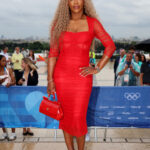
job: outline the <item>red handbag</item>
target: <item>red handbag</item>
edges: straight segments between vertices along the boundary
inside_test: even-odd
[[[55,100],[55,93],[53,93],[53,97],[54,101],[50,100],[48,100],[50,99],[44,96],[42,101],[40,105],[39,112],[40,112],[52,118],[57,120],[61,120],[63,117],[63,113],[60,103]]]

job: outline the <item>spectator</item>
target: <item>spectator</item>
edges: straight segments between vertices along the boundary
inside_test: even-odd
[[[121,49],[120,52],[120,56],[116,57],[114,65],[114,71],[115,75],[114,86],[116,83],[117,76],[116,73],[118,66],[122,61],[123,60],[126,53],[125,49]]]
[[[144,54],[141,54],[141,60],[144,64],[146,62],[146,58]]]
[[[18,86],[18,82],[19,80],[18,78],[19,76],[21,68],[22,70],[21,66],[21,62],[23,58],[23,56],[20,52],[20,48],[18,47],[16,47],[15,50],[14,54],[12,56],[11,60],[13,64],[14,74],[15,72],[16,83]]]
[[[6,67],[7,61],[6,62],[6,57],[4,55],[0,55],[0,86],[6,86],[8,88],[13,85],[15,85],[15,79],[12,69]],[[7,139],[11,141],[11,140],[15,140],[16,138],[15,128],[12,128],[12,131],[11,135],[8,136],[8,135],[5,128],[3,128],[3,133],[0,139],[3,140]]]
[[[149,53],[149,58],[147,62],[143,63],[141,67],[140,81],[140,85],[143,86],[150,86],[150,55]]]
[[[29,53],[29,57],[32,61],[35,65],[36,64],[36,60],[35,55],[33,50],[30,50]]]
[[[5,48],[1,51],[0,55],[1,55],[5,56],[7,64],[11,63],[10,62],[10,59],[8,53],[8,47],[3,47]]]
[[[135,56],[135,62],[138,64],[139,68],[140,69],[141,69],[142,63],[141,58],[141,54],[140,53],[136,53]],[[137,86],[140,86],[140,76],[138,76],[137,79]]]
[[[141,55],[140,53],[136,53],[135,56],[135,61],[139,66],[140,68],[142,64],[141,58],[142,60]]]
[[[33,63],[29,58],[23,58],[22,61],[22,69],[23,69],[22,73],[21,73],[19,78],[18,85],[29,86],[36,86],[38,83],[38,74],[36,70],[36,67]],[[29,135],[33,136],[34,135],[30,128],[23,128],[23,134],[24,136]]]
[[[117,82],[116,84],[120,86],[136,86],[137,84],[137,78],[140,74],[140,69],[138,65],[138,64],[133,61],[132,62],[133,55],[132,57],[132,53],[128,52],[130,53],[127,53],[125,62],[120,63],[117,70],[117,75],[118,75],[117,79],[116,83]]]
[[[21,52],[24,58],[27,58],[29,55],[29,50],[28,49],[26,50],[23,48],[22,47]]]
[[[93,53],[91,51],[90,58],[90,65],[94,67],[95,67],[96,61],[97,60],[93,57]]]
[[[132,55],[133,57],[135,53],[135,47],[133,46],[131,46],[129,50],[129,51]]]

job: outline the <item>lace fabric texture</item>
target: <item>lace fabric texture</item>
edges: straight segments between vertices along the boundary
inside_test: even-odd
[[[95,37],[100,40],[104,47],[105,47],[104,54],[108,56],[110,58],[113,54],[116,48],[114,43],[112,39],[108,33],[106,31],[100,22],[96,19],[94,19],[94,26],[93,28]]]
[[[89,31],[92,31],[93,37],[93,38],[97,37],[95,38],[99,39],[105,48],[104,53],[106,55],[110,58],[113,54],[116,48],[114,43],[112,39],[108,33],[106,31],[103,26],[97,19],[88,17],[89,19],[89,29],[90,27]],[[49,53],[49,57],[58,57],[60,52],[60,51],[59,47],[60,48],[57,44],[56,41],[55,43],[51,45]],[[80,32],[83,33],[85,32]]]
[[[115,46],[111,38],[98,20],[93,18],[87,17],[87,21],[89,26],[89,30],[87,31],[74,33],[72,32],[65,32],[63,35],[63,39],[60,35],[61,41],[58,48],[56,44],[51,45],[50,51],[49,53],[49,57],[58,57],[54,70],[53,75],[58,100],[61,104],[64,114],[64,118],[60,121],[59,128],[74,136],[80,137],[87,133],[87,127],[86,118],[88,106],[89,101],[92,89],[93,76],[91,75],[84,77],[80,75],[81,72],[80,67],[88,67],[90,59],[89,58],[89,53],[92,41],[95,37],[99,39],[105,47],[104,53],[109,57],[111,57],[115,49]]]

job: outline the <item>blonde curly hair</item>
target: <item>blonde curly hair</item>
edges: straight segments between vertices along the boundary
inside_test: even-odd
[[[50,28],[50,38],[51,36],[50,42],[51,48],[54,44],[55,46],[57,45],[58,47],[59,43],[59,37],[61,33],[62,32],[67,30],[67,27],[69,23],[70,17],[71,15],[69,6],[68,1],[69,0],[60,0],[59,4],[57,9],[53,20],[52,21]],[[97,13],[96,15],[96,11],[92,2],[92,0],[84,0],[84,14],[90,17],[92,17],[98,19],[99,19]]]

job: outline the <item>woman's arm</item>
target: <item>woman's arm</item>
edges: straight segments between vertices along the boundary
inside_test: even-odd
[[[10,69],[8,69],[11,80],[9,83],[7,83],[6,87],[9,87],[15,85],[16,83],[15,77],[12,69],[8,68]]]
[[[53,94],[51,93],[55,92],[55,84],[53,78],[54,69],[58,58],[59,56],[59,51],[60,53],[59,48],[59,46],[57,42],[55,40],[55,43],[52,43],[50,49],[48,59],[48,68],[47,83],[48,81],[47,92],[49,94]]]
[[[94,19],[93,22],[93,31],[94,37],[95,37],[100,40],[105,48],[104,53],[102,57],[97,64],[95,68],[87,67],[83,67],[79,69],[83,69],[81,73],[81,75],[85,77],[86,76],[90,74],[95,74],[97,73],[104,68],[104,67],[108,62],[109,60],[112,56],[116,48],[114,43],[112,39],[109,35],[105,30],[100,22],[96,19]]]
[[[100,70],[102,70],[104,66],[108,63],[109,60],[112,56],[116,48],[114,43],[112,39],[108,33],[106,31],[101,23],[96,19],[94,19],[93,28],[94,36],[101,41],[101,42],[105,48],[103,57],[102,58],[98,63],[97,66]]]
[[[144,73],[141,73],[140,76],[140,85],[143,86],[143,77]]]

